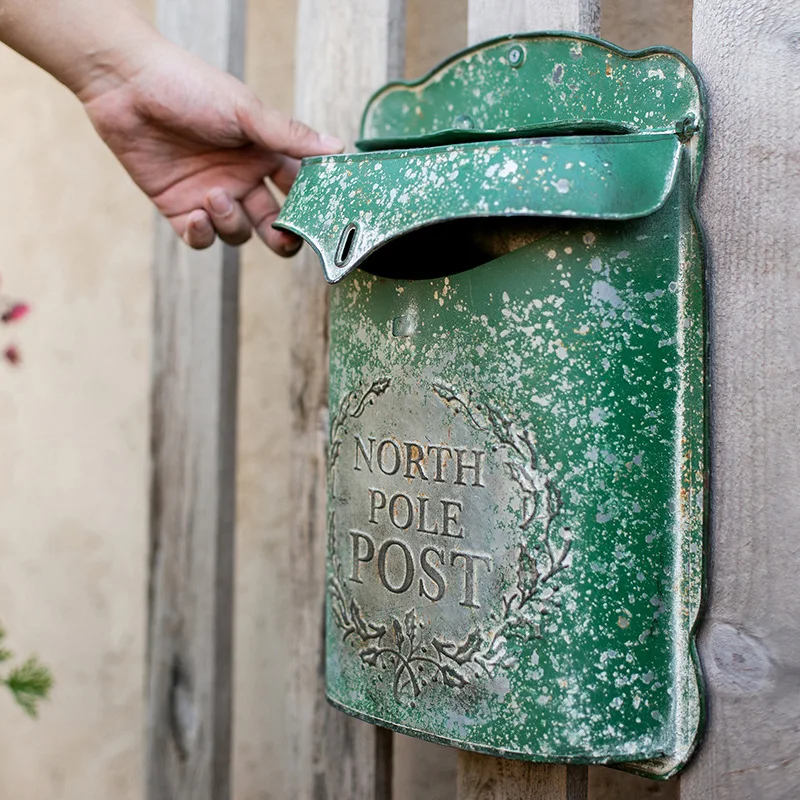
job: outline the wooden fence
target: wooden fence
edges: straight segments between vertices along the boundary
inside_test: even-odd
[[[682,777],[658,786],[601,768],[539,766],[461,753],[452,796],[464,800],[678,797],[687,800],[786,800],[800,795],[800,654],[798,573],[800,501],[800,228],[796,220],[800,205],[800,0],[694,0],[691,25],[692,55],[706,80],[711,110],[711,134],[700,203],[709,257],[712,479],[711,589],[699,642],[709,696],[709,722],[699,753]],[[228,800],[230,792],[234,454],[238,269],[236,252],[223,246],[191,254],[158,224],[155,271],[156,288],[147,763],[147,800]],[[391,798],[394,734],[348,718],[325,704],[321,674],[327,373],[327,291],[315,256],[306,251],[295,265],[292,397],[295,450],[291,468],[295,517],[290,544],[295,567],[292,604],[292,779],[287,798],[381,800]],[[443,17],[431,2],[404,0],[299,0],[295,113],[300,119],[353,140],[366,96],[387,80],[404,75],[407,14]],[[469,43],[512,31],[563,29],[598,34],[614,39],[604,20],[656,30],[649,17],[680,20],[688,11],[687,0],[598,0],[463,0]],[[241,74],[246,20],[243,0],[159,0],[159,24],[167,35],[219,66]]]

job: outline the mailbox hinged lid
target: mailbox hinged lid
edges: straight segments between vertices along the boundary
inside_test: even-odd
[[[648,215],[668,196],[679,155],[689,160],[692,184],[697,185],[704,144],[703,91],[694,67],[683,55],[666,47],[630,52],[588,36],[560,33],[504,36],[457,53],[420,81],[392,83],[376,92],[365,109],[358,146],[365,153],[308,158],[275,226],[302,235],[319,254],[327,280],[335,283],[368,259],[378,248],[410,231],[451,219],[509,216],[545,216],[614,219]]]

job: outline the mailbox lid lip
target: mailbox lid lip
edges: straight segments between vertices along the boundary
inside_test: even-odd
[[[699,165],[702,161],[705,142],[706,90],[698,68],[682,51],[664,44],[635,50],[626,49],[596,36],[569,31],[538,31],[510,33],[489,39],[455,52],[418,79],[392,81],[379,88],[370,97],[362,114],[357,145],[362,150],[380,149],[381,143],[392,143],[391,146],[421,146],[432,133],[404,135],[400,132],[386,136],[378,136],[370,133],[371,119],[382,99],[396,92],[409,90],[419,94],[445,76],[449,68],[472,56],[501,45],[526,44],[534,45],[549,40],[560,40],[580,45],[584,43],[596,46],[612,54],[634,62],[660,55],[677,60],[687,71],[697,91],[697,107],[685,109],[694,116],[693,121],[698,139],[698,146],[695,155]],[[670,120],[667,124],[650,125],[630,119],[618,124],[629,132],[672,132],[681,119]],[[514,128],[496,126],[465,132],[474,134],[481,133],[485,139],[489,135],[513,134]],[[559,120],[585,123],[587,132],[590,125],[613,124],[610,120],[565,116]],[[443,136],[459,136],[463,129],[449,127],[437,129],[434,133]],[[531,125],[518,127],[534,129],[541,124],[538,120]],[[549,128],[557,127],[559,123],[550,121]]]
[[[675,186],[684,147],[675,133],[656,132],[613,136],[579,136],[475,142],[437,147],[312,157],[303,160],[302,169],[274,227],[295,233],[309,243],[321,260],[327,282],[337,283],[390,241],[414,231],[451,220],[469,218],[513,217],[587,219],[623,221],[651,215],[663,206]],[[492,153],[496,158],[496,172],[490,183],[498,198],[496,207],[480,207],[484,194],[473,187],[464,188],[453,181],[444,183],[428,180],[406,184],[419,194],[402,212],[392,211],[382,202],[365,204],[356,192],[369,188],[374,196],[380,197],[371,177],[366,181],[357,174],[358,169],[381,164],[404,165],[440,157],[447,158],[454,154],[472,154],[476,160]],[[584,206],[577,211],[557,206],[567,195],[552,186],[546,186],[555,202],[546,202],[540,184],[549,182],[547,176],[534,182],[530,174],[514,182],[497,178],[502,158],[513,163],[547,155],[549,167],[579,167],[590,172],[595,162],[607,172],[594,183],[609,193],[594,210],[586,206],[586,185],[577,184],[572,194]],[[640,155],[640,170],[633,170],[640,182],[646,167],[659,181],[652,181],[645,192],[626,185],[623,167],[604,160],[600,152],[626,145],[632,153]],[[350,225],[361,230],[351,258],[342,264],[336,260],[341,237]],[[351,203],[341,203],[335,212],[329,209],[333,199],[325,196],[325,183],[341,197],[349,191],[357,196]],[[454,192],[475,195],[468,208],[447,194]],[[614,187],[629,201],[626,207],[612,208]],[[383,188],[384,194],[395,191],[397,183],[391,181]],[[326,208],[325,219],[311,209]],[[474,179],[482,180],[483,172]]]

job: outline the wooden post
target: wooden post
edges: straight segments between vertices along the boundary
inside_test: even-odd
[[[324,624],[326,509],[326,448],[328,437],[328,293],[317,256],[308,247],[292,268],[294,316],[291,391],[293,422],[292,470],[294,521],[291,540],[292,590],[291,651],[293,679],[290,689],[293,750],[288,796],[296,800],[339,800],[388,800],[391,790],[391,733],[355,720],[327,706],[324,694]],[[345,138],[352,147],[364,105],[371,93],[390,78],[403,76],[404,0],[300,0],[298,17],[296,113],[299,118],[317,128]]]
[[[458,800],[585,800],[588,792],[588,772],[586,767],[570,767],[562,765],[538,765],[527,762],[506,760],[472,753],[460,752],[458,764]],[[513,3],[502,0],[469,0],[468,13],[468,35],[470,44],[506,33],[562,29],[593,34],[599,33],[599,0],[529,0]]]
[[[709,255],[711,416],[711,544],[710,595],[699,644],[709,698],[709,725],[695,762],[681,779],[681,800],[721,800],[734,797],[770,800],[797,797],[800,775],[797,734],[800,706],[797,677],[800,672],[800,594],[798,588],[800,491],[800,228],[797,223],[800,165],[800,3],[775,0],[694,0],[693,55],[709,92],[711,131],[699,206]]]
[[[600,0],[516,0],[512,2],[505,0],[468,0],[468,34],[469,44],[474,44],[493,37],[509,33],[555,30],[563,30],[598,35],[600,30]]]
[[[146,766],[146,795],[149,800],[228,800],[230,793],[232,601],[235,472],[235,423],[238,317],[238,255],[220,243],[203,252],[192,252],[182,244],[163,220],[156,222],[154,351],[153,360],[151,526]],[[159,0],[158,25],[164,34],[214,65],[241,75],[243,62],[244,0]]]

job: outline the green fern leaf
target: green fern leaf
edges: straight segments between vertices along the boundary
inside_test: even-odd
[[[11,691],[19,705],[32,717],[36,717],[38,712],[38,704],[41,700],[46,699],[53,685],[53,678],[48,669],[38,661],[36,657],[32,656],[20,666],[13,669],[3,681]]]

